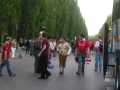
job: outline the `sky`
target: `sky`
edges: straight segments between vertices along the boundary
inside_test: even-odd
[[[108,15],[110,15],[112,13],[113,1],[114,0],[78,0],[78,4],[80,8],[80,12],[81,12],[83,17],[85,20],[88,31],[88,35],[91,36],[89,35],[93,35],[97,34],[104,23]]]

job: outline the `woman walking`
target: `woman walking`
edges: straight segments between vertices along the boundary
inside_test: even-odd
[[[24,47],[24,42],[22,38],[20,38],[20,40],[18,44],[19,46],[19,50],[20,54],[19,52],[19,58],[23,59],[22,58],[22,50]]]
[[[13,41],[11,43],[12,57],[14,60],[15,57],[16,45],[16,39],[13,39]]]

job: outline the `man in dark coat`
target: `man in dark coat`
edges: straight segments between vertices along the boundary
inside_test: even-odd
[[[38,36],[37,34],[37,39],[35,41],[33,47],[33,54],[35,57],[35,61],[34,65],[35,69],[35,73],[40,73],[40,70],[38,62],[39,58],[37,55],[38,55],[42,47],[41,46],[42,39],[41,41],[42,37],[42,35],[40,33]]]

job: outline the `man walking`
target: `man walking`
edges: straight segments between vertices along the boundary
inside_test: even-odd
[[[11,39],[12,38],[8,37],[7,36],[6,41],[3,45],[2,48],[2,55],[1,53],[2,62],[0,66],[0,76],[3,76],[1,72],[2,72],[3,67],[6,65],[8,73],[10,77],[15,77],[13,76],[17,75],[12,73],[9,59],[10,59],[10,45]]]
[[[50,50],[49,45],[50,47],[49,42],[47,38],[46,33],[42,33],[42,45],[41,43],[42,48],[39,54],[38,53],[38,57],[40,57],[38,62],[40,67],[41,73],[41,77],[37,79],[45,79],[50,78],[48,77],[52,74],[47,70],[47,61],[50,55]]]
[[[40,34],[36,36],[38,37],[37,38],[34,43],[33,48],[33,54],[35,57],[34,68],[35,68],[34,72],[36,73],[40,73],[40,70],[38,62],[39,61],[39,57],[37,56],[39,53],[41,49],[40,45],[41,46],[42,39],[42,35]]]
[[[96,54],[95,55],[95,67],[94,71],[97,71],[98,69],[98,62],[99,64],[99,70],[102,71],[102,51],[101,53],[102,46],[101,48],[102,41],[100,35],[99,37],[98,35],[97,40],[94,47],[95,49]]]
[[[88,40],[85,40],[84,36],[85,35],[81,34],[79,35],[79,39],[76,43],[77,52],[78,62],[78,69],[76,74],[80,75],[80,74],[84,75],[85,74],[84,70],[85,64],[85,58],[86,54],[89,54],[90,52]]]
[[[58,74],[64,74],[64,69],[66,65],[66,63],[67,55],[68,57],[71,51],[71,48],[69,44],[66,42],[64,38],[61,38],[61,43],[58,45],[57,50],[59,53],[59,61],[60,73]]]

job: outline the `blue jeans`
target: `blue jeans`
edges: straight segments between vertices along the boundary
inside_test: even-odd
[[[3,67],[6,65],[9,76],[12,76],[12,73],[10,63],[9,59],[5,60],[2,60],[2,62],[0,66],[0,74],[1,74]]]
[[[53,51],[53,57],[56,57],[57,55],[56,51]]]
[[[78,71],[76,72],[80,73],[84,72],[85,62],[85,54],[82,54],[78,55]]]
[[[33,46],[30,46],[30,56],[34,55],[33,54]]]
[[[98,63],[99,65],[99,69],[102,69],[102,53],[100,51],[96,51],[95,58],[95,69],[98,70]]]
[[[19,47],[19,57],[22,57],[22,49],[25,47]]]

